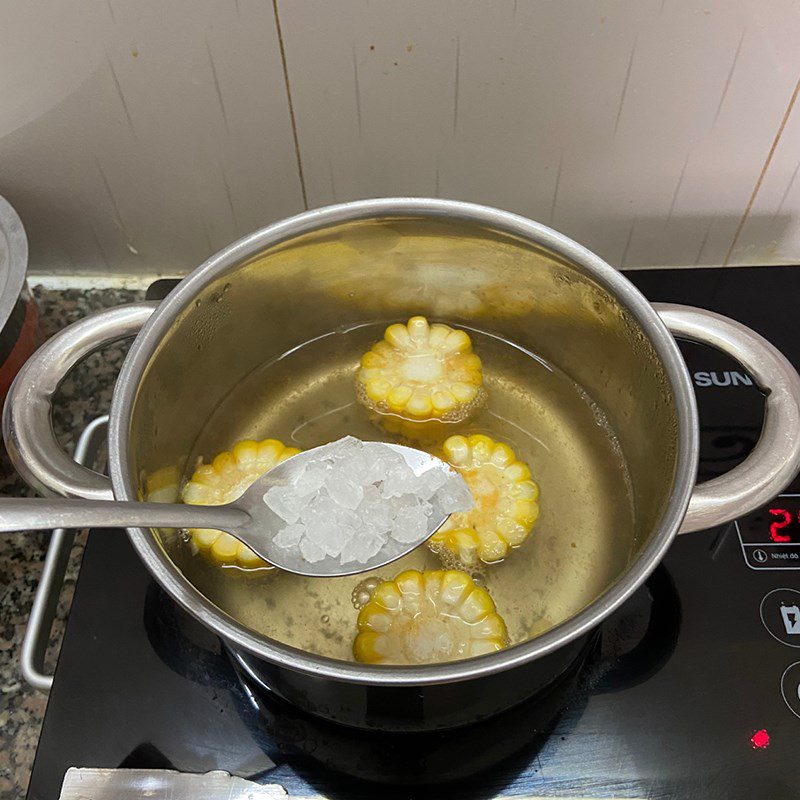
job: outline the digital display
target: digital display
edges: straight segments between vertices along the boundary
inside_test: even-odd
[[[795,541],[794,536],[794,529],[796,525],[795,517],[790,510],[783,508],[769,508],[768,512],[776,519],[770,524],[770,536],[771,540],[777,543],[783,543]]]
[[[743,544],[777,545],[796,544],[800,545],[800,497],[794,496],[781,496],[765,506],[738,520],[738,527]]]

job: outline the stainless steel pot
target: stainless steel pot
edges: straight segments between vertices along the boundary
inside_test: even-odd
[[[142,303],[110,310],[75,324],[48,342],[20,373],[4,408],[4,434],[16,467],[42,493],[88,498],[134,500],[142,490],[142,476],[168,464],[182,467],[203,424],[235,384],[268,359],[339,326],[424,314],[495,331],[553,361],[583,386],[604,411],[617,434],[630,471],[636,514],[635,540],[623,543],[632,554],[608,587],[564,623],[534,639],[489,656],[452,663],[411,668],[366,666],[323,658],[259,636],[215,607],[176,568],[151,530],[129,529],[130,541],[154,577],[174,599],[222,638],[241,668],[256,682],[312,713],[346,724],[400,730],[450,727],[475,721],[511,706],[553,682],[578,655],[594,628],[642,584],[679,533],[712,527],[760,506],[787,485],[800,468],[800,378],[787,360],[760,336],[731,320],[700,309],[649,304],[627,279],[592,253],[556,231],[516,215],[476,205],[433,199],[381,199],[350,203],[308,212],[268,227],[229,246],[196,269],[158,306]],[[746,461],[726,475],[696,487],[698,423],[693,390],[672,334],[710,344],[740,360],[767,395],[764,427],[759,443]],[[102,344],[138,333],[117,383],[110,415],[109,442],[110,480],[73,463],[55,442],[49,418],[51,396],[69,368]]]

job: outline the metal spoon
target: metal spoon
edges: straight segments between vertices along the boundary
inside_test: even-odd
[[[75,499],[0,499],[0,532],[10,531],[97,527],[205,528],[226,531],[245,544],[264,560],[283,570],[310,577],[331,577],[351,575],[378,568],[402,557],[428,539],[442,526],[449,516],[434,504],[434,510],[428,521],[428,529],[423,537],[411,543],[400,543],[390,539],[380,551],[365,563],[352,562],[342,565],[337,559],[327,556],[322,560],[312,563],[303,559],[298,548],[280,548],[273,543],[273,538],[286,524],[264,503],[263,496],[273,485],[288,485],[302,471],[308,462],[319,458],[328,444],[299,453],[279,464],[257,480],[236,500],[226,505],[210,506],[142,502],[98,501]],[[427,453],[403,445],[363,442],[365,450],[377,446],[390,448],[400,455],[417,475],[435,467],[452,474],[451,466]]]

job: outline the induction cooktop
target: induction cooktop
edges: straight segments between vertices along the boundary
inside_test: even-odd
[[[800,482],[759,511],[721,527],[680,537],[644,587],[604,623],[581,661],[543,695],[481,725],[443,733],[369,734],[320,721],[254,689],[237,672],[218,640],[177,607],[150,578],[123,535],[109,531],[90,532],[50,696],[28,794],[29,800],[55,800],[69,766],[169,768],[197,773],[219,768],[264,783],[280,783],[290,796],[342,798],[519,797],[700,799],[796,798],[800,791]],[[635,271],[627,275],[652,300],[698,305],[734,317],[763,334],[800,367],[800,321],[787,298],[800,295],[800,267],[773,267],[711,270]],[[695,385],[702,428],[700,478],[717,476],[741,461],[757,441],[763,416],[763,397],[741,366],[706,346],[680,343]]]

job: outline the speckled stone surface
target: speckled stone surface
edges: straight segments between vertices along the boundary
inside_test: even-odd
[[[0,798],[24,798],[47,698],[26,685],[19,671],[19,652],[34,592],[38,583],[49,535],[45,533],[0,534]],[[126,344],[115,344],[92,356],[70,373],[60,389],[54,405],[53,423],[59,440],[71,452],[82,429],[92,420],[108,410],[114,383],[127,348]],[[34,292],[39,304],[42,332],[49,336],[70,323],[97,310],[140,299],[142,294],[125,290],[104,289],[52,291],[36,287]],[[79,534],[74,545],[48,652],[48,670],[53,668],[70,603],[85,538]],[[4,451],[0,453],[0,496],[23,496],[33,494],[15,473]]]

